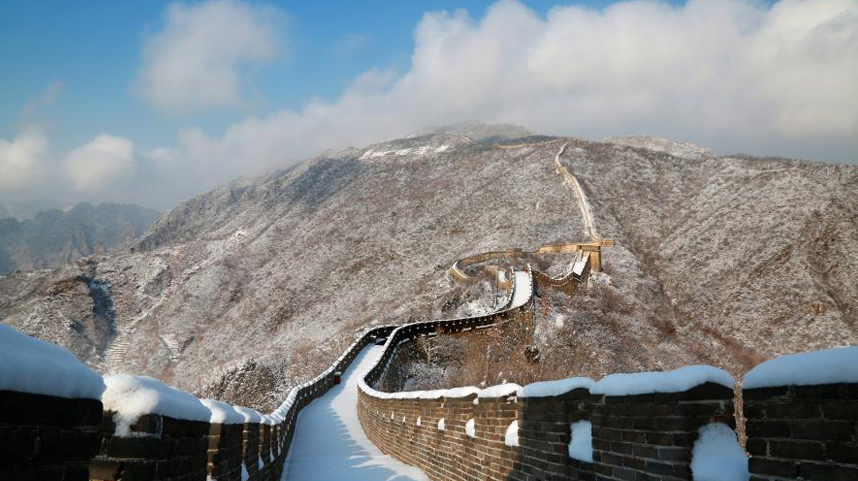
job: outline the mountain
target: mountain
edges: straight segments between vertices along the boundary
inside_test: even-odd
[[[598,377],[610,372],[666,369],[703,361],[739,373],[765,358],[786,353],[858,343],[858,221],[858,167],[745,156],[717,156],[707,149],[660,139],[638,137],[590,141],[539,136],[513,129],[456,125],[374,145],[322,156],[295,167],[258,178],[237,180],[195,197],[164,214],[128,249],[49,270],[0,277],[0,319],[26,333],[64,345],[102,372],[124,371],[151,375],[195,393],[265,409],[277,404],[288,388],[339,355],[357,331],[369,325],[464,315],[491,308],[492,284],[479,276],[469,285],[459,285],[445,272],[454,259],[485,251],[587,239],[576,198],[554,166],[554,155],[569,143],[559,161],[576,176],[588,197],[597,231],[617,244],[604,252],[605,271],[577,298],[547,297],[540,312],[539,338],[551,340],[561,330],[574,341],[576,357],[570,360],[570,372]],[[558,273],[570,258],[544,259],[542,268]]]
[[[94,207],[87,203],[80,203],[67,210],[52,209],[40,212],[30,219],[20,221],[10,216],[0,220],[0,275],[20,270],[32,270],[52,268],[95,254],[104,254],[114,247],[127,242],[141,235],[145,229],[158,215],[156,211],[132,205],[106,203]]]

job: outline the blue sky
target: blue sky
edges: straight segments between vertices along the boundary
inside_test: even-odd
[[[6,73],[0,78],[0,137],[12,137],[21,122],[21,110],[54,82],[62,82],[62,90],[53,104],[39,111],[51,124],[53,145],[61,149],[83,144],[95,133],[110,129],[115,134],[133,138],[150,149],[171,142],[179,129],[190,125],[199,126],[214,134],[221,132],[230,122],[248,114],[260,115],[278,108],[298,108],[312,96],[335,99],[356,75],[371,67],[407,69],[414,44],[411,33],[426,11],[466,9],[478,18],[492,2],[471,0],[423,2],[404,1],[328,2],[253,2],[277,6],[288,15],[283,29],[289,45],[280,60],[254,72],[256,82],[267,101],[239,112],[219,111],[185,115],[162,115],[130,92],[129,85],[139,67],[141,44],[147,33],[160,27],[167,2],[146,1],[141,2],[91,1],[81,2],[29,0],[25,2],[0,2],[0,53]],[[525,3],[541,14],[562,3],[540,0]],[[599,9],[611,3],[607,0],[574,3]]]
[[[647,134],[704,144],[721,153],[745,152],[854,163],[858,125],[858,0],[692,0],[685,2],[639,0],[567,2],[544,1],[338,2],[297,2],[212,0],[191,2],[36,1],[0,3],[0,205],[52,205],[80,201],[128,201],[163,208],[238,176],[258,174],[312,157],[326,149],[359,146],[399,136],[428,125],[474,119],[517,123],[540,133],[597,139],[607,135]]]

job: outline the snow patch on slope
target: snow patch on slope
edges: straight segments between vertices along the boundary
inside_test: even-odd
[[[363,160],[387,156],[424,155],[438,153],[442,153],[450,149],[450,145],[442,145],[440,146],[424,146],[407,148],[390,150],[376,150],[370,149],[360,156],[358,160]]]

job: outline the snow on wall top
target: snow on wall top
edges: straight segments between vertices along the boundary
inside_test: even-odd
[[[730,374],[721,369],[706,365],[694,365],[680,368],[671,371],[661,372],[628,373],[613,374],[606,376],[596,383],[590,391],[594,394],[602,394],[612,396],[633,395],[655,393],[670,393],[686,391],[707,382],[719,384],[730,389],[734,388],[734,379]]]
[[[202,399],[201,402],[205,407],[209,409],[211,413],[210,420],[211,423],[229,424],[243,424],[245,421],[245,417],[238,412],[233,406],[223,402],[211,399]]]
[[[574,274],[579,276],[583,274],[583,271],[589,260],[589,253],[585,252],[581,257],[577,259],[573,265],[572,271]]]
[[[520,385],[513,383],[508,383],[499,385],[492,386],[482,390],[478,393],[478,398],[493,398],[516,395],[517,396],[521,392],[522,388]]]
[[[515,270],[514,273],[514,289],[512,302],[510,308],[517,308],[527,303],[530,299],[532,295],[532,280],[530,272]]]
[[[130,434],[129,427],[146,414],[158,414],[179,419],[209,422],[212,417],[212,411],[193,395],[166,385],[156,379],[146,376],[136,376],[124,374],[106,376],[104,380],[107,387],[103,394],[102,399],[105,410],[116,411],[116,436],[126,436]]]
[[[545,397],[561,395],[579,388],[591,389],[596,384],[592,379],[584,377],[574,377],[572,378],[550,381],[537,382],[524,386],[519,394],[519,397]]]
[[[858,383],[858,345],[844,348],[835,348],[796,354],[783,356],[767,361],[756,366],[744,376],[743,388],[748,389],[789,385],[811,385],[837,383]]]
[[[105,388],[102,378],[79,361],[71,352],[57,345],[25,335],[8,326],[0,325],[0,390],[5,390],[47,395],[69,398],[78,398],[99,399]]]

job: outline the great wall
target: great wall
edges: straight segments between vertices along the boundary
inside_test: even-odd
[[[281,480],[285,467],[299,465],[301,460],[286,458],[302,449],[294,444],[299,412],[331,390],[348,390],[356,398],[353,408],[365,435],[384,454],[420,469],[432,480],[677,480],[694,480],[695,448],[708,430],[725,430],[735,437],[735,378],[712,366],[693,366],[664,373],[615,374],[596,381],[579,378],[532,384],[393,393],[377,390],[401,346],[425,336],[478,332],[532,314],[534,301],[544,289],[557,289],[571,295],[601,263],[602,249],[613,243],[599,238],[590,224],[587,242],[542,246],[533,251],[514,250],[485,253],[458,260],[450,267],[450,275],[463,281],[477,265],[492,260],[561,253],[577,253],[567,274],[554,278],[537,270],[503,270],[507,295],[505,306],[489,315],[370,328],[362,334],[330,367],[313,379],[295,387],[277,410],[266,416],[213,401],[199,402],[203,410],[187,416],[154,403],[131,417],[106,407],[104,388],[85,392],[70,387],[60,394],[41,383],[33,390],[0,383],[0,480],[46,480]],[[858,365],[855,347],[776,358],[760,365],[744,376],[741,396],[746,426],[749,477],[753,481],[798,479],[828,481],[858,481]],[[50,362],[37,366],[38,360],[26,365],[32,375],[49,377]],[[369,367],[358,373],[352,364],[357,357]],[[25,337],[4,327],[0,334]],[[322,439],[335,433],[317,432]]]

